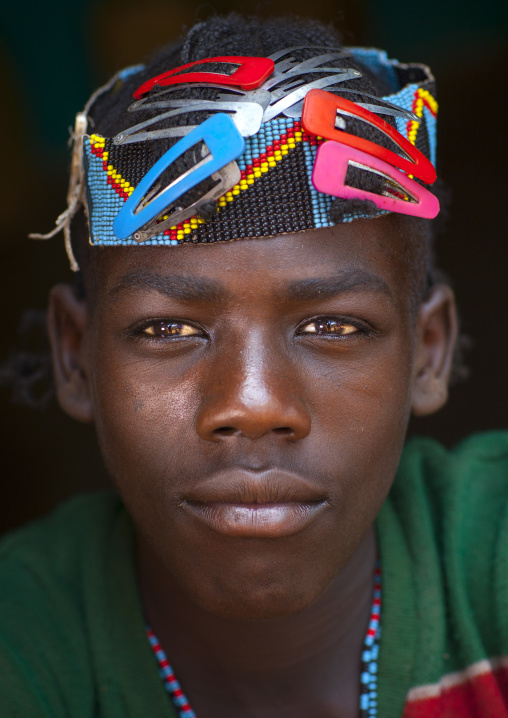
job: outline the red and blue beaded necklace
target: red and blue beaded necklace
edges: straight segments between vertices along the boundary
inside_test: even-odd
[[[360,700],[360,718],[375,718],[377,714],[377,664],[381,627],[380,623],[381,609],[381,573],[379,561],[376,561],[374,588],[371,616],[362,651]],[[151,629],[147,627],[147,636],[158,663],[161,677],[177,712],[179,718],[197,718],[189,703],[157,638]]]

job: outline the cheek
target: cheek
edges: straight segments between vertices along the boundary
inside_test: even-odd
[[[312,392],[316,405],[313,424],[316,453],[327,457],[327,468],[341,480],[337,482],[337,496],[344,512],[355,526],[354,532],[373,521],[388,492],[396,472],[405,438],[411,409],[412,345],[409,336],[387,340],[384,350],[361,362],[344,362],[316,375],[312,387]]]
[[[353,356],[327,366],[321,366],[311,374],[313,378],[309,394],[317,421],[324,423],[318,431],[341,442],[342,450],[354,451],[355,446],[362,446],[362,451],[378,453],[382,447],[388,453],[403,440],[410,414],[412,381],[412,344],[409,336],[393,336],[382,340],[382,344],[365,353],[361,360]]]
[[[189,460],[194,421],[199,400],[195,376],[180,374],[178,378],[172,377],[164,362],[151,363],[148,367],[145,362],[105,361],[111,356],[105,345],[98,358],[94,386],[94,411],[98,438],[108,470],[125,497],[131,493],[138,494],[158,485],[162,488],[172,473],[178,475],[177,467]]]

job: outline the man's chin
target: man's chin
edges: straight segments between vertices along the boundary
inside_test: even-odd
[[[198,596],[189,596],[201,609],[225,619],[250,621],[257,620],[278,619],[300,614],[316,602],[325,590],[327,584],[320,587],[316,586],[316,582],[312,581],[307,584],[307,590],[303,586],[305,581],[286,582],[275,581],[270,585],[263,585],[257,580],[252,582],[244,581],[240,585],[236,581],[230,585],[221,585],[220,589],[203,592]]]

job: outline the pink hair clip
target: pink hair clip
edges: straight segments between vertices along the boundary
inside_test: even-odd
[[[379,209],[430,219],[436,217],[440,209],[437,197],[388,163],[362,151],[334,141],[326,141],[318,148],[312,176],[313,186],[320,192],[345,199],[371,200]],[[347,171],[350,166],[376,174],[385,180],[384,194],[381,195],[351,186],[346,184]]]
[[[186,83],[211,83],[239,87],[245,90],[252,90],[258,88],[274,71],[274,61],[268,58],[258,57],[232,56],[220,56],[192,62],[170,70],[148,80],[136,89],[133,95],[134,99],[139,99],[151,90],[155,85],[166,86]],[[238,66],[231,75],[213,72],[200,71],[178,74],[183,71],[196,66],[203,66],[206,70],[206,64],[224,63]]]
[[[436,171],[432,164],[425,155],[421,152],[390,124],[372,112],[347,99],[319,89],[315,89],[308,92],[303,105],[302,122],[306,131],[329,140],[334,140],[367,153],[421,179],[424,183],[431,184],[436,181]],[[357,136],[336,128],[337,115],[361,120],[378,129],[392,140],[400,150],[402,156],[369,140]]]

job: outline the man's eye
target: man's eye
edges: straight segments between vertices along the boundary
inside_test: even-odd
[[[142,331],[143,334],[155,338],[159,338],[178,337],[199,335],[201,332],[195,327],[189,324],[165,321],[157,321],[144,328]]]
[[[355,326],[346,322],[342,322],[336,319],[319,318],[304,325],[300,330],[299,334],[313,334],[323,336],[343,336],[358,333],[359,329]]]

